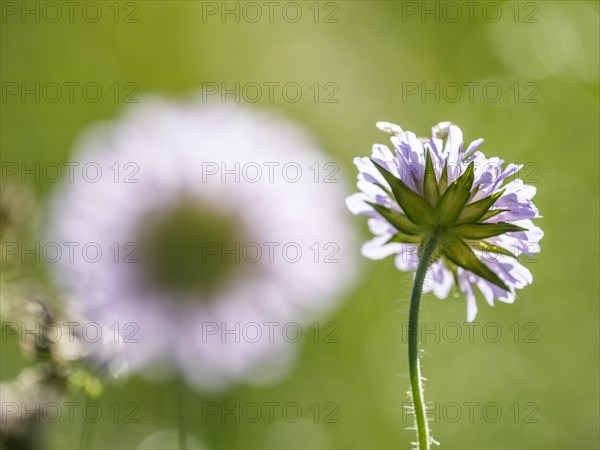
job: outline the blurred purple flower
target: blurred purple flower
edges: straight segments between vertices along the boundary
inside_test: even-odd
[[[78,250],[73,261],[62,258],[56,266],[57,279],[73,293],[70,308],[99,325],[105,334],[118,329],[114,336],[91,345],[93,353],[101,359],[119,356],[133,371],[156,378],[178,370],[195,387],[216,391],[241,381],[262,383],[278,379],[290,365],[298,346],[295,342],[295,330],[282,330],[289,324],[307,324],[334,308],[337,298],[350,287],[357,262],[350,251],[355,237],[344,217],[342,183],[324,184],[315,179],[315,164],[323,170],[328,161],[306,134],[293,125],[269,114],[227,104],[205,105],[199,100],[175,102],[149,97],[130,109],[120,121],[98,125],[84,136],[75,155],[82,168],[89,163],[106,171],[98,181],[76,180],[63,186],[55,195],[50,218],[51,241],[97,244],[104,253],[101,259],[92,263]],[[323,247],[331,242],[337,251],[333,263],[324,262]],[[245,243],[253,244],[250,257],[238,254]],[[229,262],[223,265],[208,249],[217,249]],[[287,261],[282,252],[287,243],[292,246]],[[158,236],[169,236],[165,242],[155,242]],[[314,252],[316,244],[322,252],[318,258]],[[293,249],[302,251],[298,258]]]

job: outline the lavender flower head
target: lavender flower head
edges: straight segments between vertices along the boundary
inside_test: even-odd
[[[403,271],[415,271],[418,265],[420,251],[428,236],[437,235],[438,241],[433,263],[429,266],[423,292],[433,292],[440,300],[447,297],[454,284],[467,296],[467,321],[473,321],[477,313],[474,286],[478,288],[488,304],[493,305],[495,299],[508,303],[514,302],[516,291],[532,283],[532,274],[517,258],[523,254],[531,258],[540,250],[539,243],[544,233],[530,219],[541,217],[532,200],[537,188],[525,184],[517,176],[512,182],[507,180],[524,166],[510,163],[504,168],[504,161],[496,157],[488,158],[478,150],[484,139],[473,140],[464,150],[463,134],[460,128],[446,121],[433,127],[431,139],[419,138],[412,132],[404,131],[398,125],[378,121],[377,127],[390,135],[394,150],[380,144],[374,144],[371,158],[358,157],[353,160],[359,171],[357,185],[360,192],[350,195],[345,201],[351,213],[369,216],[368,225],[375,237],[363,245],[362,254],[369,259],[381,259],[394,254],[396,267]]]

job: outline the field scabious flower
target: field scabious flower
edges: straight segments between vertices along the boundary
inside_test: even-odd
[[[385,145],[374,145],[371,158],[354,158],[359,171],[357,184],[360,192],[347,197],[346,202],[351,213],[369,216],[368,224],[375,237],[362,246],[363,255],[374,260],[395,254],[396,267],[400,270],[416,271],[410,301],[408,328],[408,361],[418,450],[428,450],[434,441],[431,436],[426,413],[418,348],[418,328],[419,308],[422,292],[432,292],[439,298],[446,298],[453,284],[465,293],[467,301],[467,320],[474,321],[477,311],[473,285],[477,286],[489,304],[493,305],[494,299],[511,303],[515,298],[515,290],[533,282],[531,274],[517,259],[520,254],[531,256],[539,250],[538,242],[544,234],[530,220],[540,216],[532,200],[536,190],[517,179],[504,184],[510,176],[518,172],[523,166],[511,164],[503,168],[504,161],[498,158],[487,158],[478,149],[483,139],[474,140],[465,150],[462,130],[448,121],[433,126],[431,139],[419,138],[412,132],[405,132],[399,125],[379,121],[378,128],[392,136],[393,152]]]
[[[103,168],[105,175],[91,183],[79,179],[62,187],[53,199],[49,224],[50,241],[78,243],[79,248],[92,244],[104,254],[98,261],[90,261],[83,252],[75,252],[75,259],[62,258],[54,267],[57,278],[72,294],[71,308],[109,333],[118,327],[115,342],[90,343],[91,353],[103,360],[111,353],[129,365],[130,370],[154,379],[177,371],[195,387],[215,392],[242,381],[264,383],[278,379],[289,366],[298,346],[296,339],[299,326],[315,320],[334,307],[356,269],[356,258],[352,256],[353,230],[344,220],[342,181],[325,184],[315,178],[315,164],[322,169],[329,163],[309,137],[295,126],[272,115],[230,104],[208,105],[198,100],[176,102],[158,98],[146,98],[130,109],[121,120],[96,126],[84,136],[75,155],[79,165]]]
[[[368,258],[377,260],[394,254],[396,267],[404,271],[417,270],[420,254],[429,236],[436,235],[437,243],[424,285],[423,292],[432,292],[440,299],[446,298],[454,284],[465,294],[467,301],[467,319],[472,322],[478,313],[473,286],[477,286],[488,304],[493,305],[495,299],[509,303],[515,301],[515,291],[531,283],[531,272],[519,262],[518,256],[524,254],[531,258],[538,250],[543,231],[532,223],[531,219],[540,217],[532,199],[536,192],[536,188],[516,179],[505,184],[505,180],[519,171],[523,165],[510,164],[504,168],[504,161],[496,157],[487,159],[478,149],[484,139],[477,139],[464,148],[463,134],[460,128],[447,122],[433,126],[431,139],[420,138],[394,124],[379,122],[377,127],[391,136],[394,152],[384,145],[374,144],[370,158],[361,157],[354,160],[359,171],[357,185],[360,191],[348,197],[346,203],[352,213],[369,216],[368,225],[375,237],[363,245],[362,254]]]

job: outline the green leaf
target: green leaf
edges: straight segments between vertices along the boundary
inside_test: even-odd
[[[470,197],[469,201],[472,200],[480,189],[481,188],[481,184],[479,184],[472,188]]]
[[[438,182],[438,187],[440,195],[442,195],[446,192],[448,182],[447,161],[446,161],[443,168],[439,183]]]
[[[411,189],[401,180],[389,172],[372,159],[370,159],[389,185],[396,200],[408,218],[415,224],[424,225],[433,223],[435,216],[435,211],[431,205],[418,194]]]
[[[393,193],[391,192],[390,188],[385,185],[385,184],[377,182],[373,183],[380,188],[388,195],[393,198]]]
[[[456,228],[456,232],[460,237],[468,239],[483,239],[511,232],[526,231],[528,230],[513,224],[505,222],[500,222],[498,223],[484,223],[466,224],[458,225]]]
[[[435,170],[433,164],[430,153],[431,152],[427,151],[426,158],[426,165],[425,169],[423,187],[424,185],[424,196],[427,201],[433,206],[435,206],[439,200],[440,196],[438,189]]]
[[[402,243],[419,244],[422,242],[423,238],[419,235],[407,234],[400,232],[398,232],[390,238],[387,242],[387,243],[394,242]]]
[[[456,265],[452,263],[448,263],[452,265],[452,266],[451,270],[454,281],[454,294],[456,295],[460,295],[461,291],[460,290],[460,283]]]
[[[424,229],[410,221],[408,217],[403,214],[399,212],[383,206],[370,202],[365,202],[372,207],[381,215],[393,226],[399,231],[405,234],[416,234],[422,231]]]
[[[513,253],[506,249],[484,241],[480,241],[473,244],[473,247],[478,250],[485,252],[491,252],[506,255],[515,258],[517,257]]]
[[[451,239],[446,239],[443,244],[442,251],[445,257],[455,264],[465,269],[470,271],[479,276],[503,289],[508,291],[509,289],[495,273],[477,257],[473,251],[460,238],[455,238]]]
[[[474,180],[474,163],[472,162],[463,174],[450,185],[441,198],[437,207],[440,224],[445,225],[453,224],[459,216],[464,206],[470,198],[472,185]]]
[[[485,212],[484,216],[479,219],[480,222],[484,222],[484,221],[501,213],[506,212],[511,210],[507,209],[495,209],[493,210],[489,210],[486,214]]]
[[[480,218],[484,216],[500,197],[504,193],[504,189],[485,198],[470,204],[466,205],[461,212],[458,218],[458,223],[470,223],[477,222]]]

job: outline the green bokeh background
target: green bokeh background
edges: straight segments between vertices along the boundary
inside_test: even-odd
[[[538,188],[536,203],[544,217],[537,222],[545,231],[540,257],[529,265],[535,283],[519,293],[515,305],[480,306],[473,343],[465,336],[456,343],[431,338],[423,345],[427,400],[443,405],[460,404],[463,416],[456,422],[450,406],[432,423],[433,433],[445,449],[590,449],[599,447],[599,296],[598,288],[599,122],[598,81],[599,11],[598,2],[499,2],[503,15],[496,23],[482,17],[482,6],[476,9],[473,21],[465,17],[453,24],[449,8],[437,24],[434,16],[408,16],[402,2],[351,1],[320,3],[320,23],[314,23],[312,2],[299,2],[304,16],[296,24],[283,20],[278,8],[272,24],[264,17],[257,23],[221,21],[215,15],[202,20],[202,1],[137,1],[136,23],[113,23],[111,2],[101,2],[104,18],[91,24],[76,14],[72,24],[66,18],[54,24],[8,17],[1,24],[1,82],[99,82],[106,92],[99,102],[21,102],[17,96],[2,100],[0,139],[3,162],[68,162],[74,141],[83,128],[98,120],[117,117],[125,106],[108,95],[110,84],[132,82],[139,86],[138,97],[147,92],[183,97],[207,82],[297,82],[305,89],[301,100],[292,104],[277,94],[272,104],[264,97],[256,106],[277,111],[307,127],[352,180],[355,174],[351,157],[369,154],[372,143],[386,140],[373,125],[378,120],[392,121],[423,135],[437,121],[450,120],[462,126],[466,140],[485,137],[483,152],[528,165],[527,180]],[[409,448],[411,420],[401,413],[408,385],[406,349],[401,330],[407,315],[411,274],[398,273],[391,260],[363,262],[358,286],[328,319],[339,324],[338,343],[313,343],[308,331],[294,370],[283,382],[263,388],[239,387],[220,397],[210,397],[190,392],[184,407],[191,433],[208,448]],[[116,423],[108,415],[96,425],[95,448],[135,448],[153,430],[177,427],[177,408],[172,386],[152,384],[135,379],[108,388],[100,401],[106,412],[115,401],[139,403],[138,424]],[[297,423],[201,420],[199,406],[203,401],[301,403],[305,419]],[[503,91],[498,102],[488,101],[477,88],[472,103],[464,92],[460,101],[416,95],[403,99],[403,83],[425,83],[430,88],[436,83],[496,82]],[[425,296],[422,319],[441,325],[465,322],[465,299]],[[46,427],[50,448],[77,448],[82,422],[64,420]],[[13,378],[24,363],[14,341],[2,345],[1,380]],[[315,102],[308,88],[315,83],[336,83],[338,103]],[[310,404],[337,403],[336,423],[315,422]],[[481,405],[496,401],[504,413],[497,422],[483,419]],[[497,344],[483,338],[481,329],[492,321],[504,334]],[[28,180],[42,202],[56,185]],[[347,215],[365,237],[369,236],[364,220]],[[471,422],[465,402],[480,402]],[[322,23],[326,12],[335,12],[336,23]],[[514,343],[514,322],[522,332]],[[519,83],[519,99],[514,99],[514,83]],[[531,331],[536,342],[524,342]],[[421,10],[423,2],[408,2]],[[515,421],[513,404],[521,412]]]

